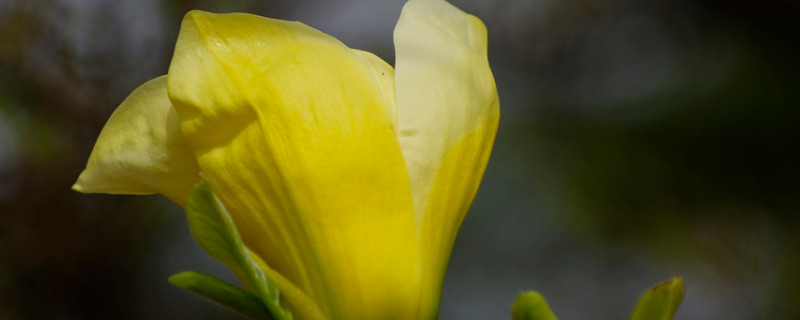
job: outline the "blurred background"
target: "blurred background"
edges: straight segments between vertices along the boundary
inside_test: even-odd
[[[678,272],[686,278],[686,296],[675,319],[800,319],[800,149],[798,127],[800,112],[800,34],[790,21],[797,20],[800,7],[793,1],[630,0],[452,0],[455,5],[481,18],[489,29],[489,54],[501,98],[502,118],[495,148],[482,186],[457,239],[444,288],[441,319],[506,319],[514,298],[525,288],[542,292],[561,319],[626,319],[642,291]],[[193,268],[232,280],[232,275],[193,243],[182,209],[159,196],[82,195],[69,189],[82,168],[106,119],[127,94],[144,81],[166,73],[183,13],[194,8],[218,12],[239,11],[303,22],[339,38],[349,46],[374,52],[393,63],[392,31],[403,2],[382,0],[301,1],[277,0],[0,0],[0,319],[239,319],[235,314],[166,283],[168,275]]]

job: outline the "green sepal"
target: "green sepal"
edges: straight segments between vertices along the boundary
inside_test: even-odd
[[[186,209],[187,216],[192,234],[200,246],[211,256],[227,265],[237,276],[245,287],[257,296],[276,320],[292,320],[292,314],[280,304],[280,296],[276,287],[270,283],[265,272],[253,259],[244,245],[231,217],[221,202],[212,192],[209,183],[203,180],[195,185],[189,197]]]
[[[512,307],[512,320],[557,320],[557,318],[552,311],[542,295],[535,291],[528,291],[522,293],[515,302]]]
[[[669,320],[673,318],[683,298],[684,292],[684,286],[681,276],[676,276],[668,281],[656,285],[644,293],[641,297],[631,316],[630,320]]]
[[[255,320],[273,320],[275,319],[266,308],[259,297],[215,277],[194,271],[187,271],[172,276],[167,280],[172,284],[178,287],[195,293],[236,311],[247,318]]]

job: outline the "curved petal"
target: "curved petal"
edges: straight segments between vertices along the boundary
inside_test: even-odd
[[[388,110],[390,103],[369,62],[333,38],[300,23],[269,19],[246,14],[215,14],[193,11],[184,18],[168,77],[169,95],[179,114],[182,128],[212,189],[230,211],[246,245],[272,268],[284,276],[318,304],[327,317],[339,319],[416,319],[419,292],[420,252],[408,175]]]
[[[387,103],[383,104],[386,108],[392,124],[394,128],[397,128],[397,107],[395,87],[395,73],[394,68],[382,59],[374,54],[366,51],[356,50],[352,50],[357,54],[371,66],[372,73],[380,85],[382,93]]]
[[[113,113],[102,130],[96,142],[85,169],[72,188],[77,191],[87,193],[136,194],[160,193],[183,207],[190,191],[195,183],[199,181],[199,169],[193,154],[180,132],[178,117],[168,98],[166,87],[166,75],[146,82],[130,94]]]
[[[423,314],[436,314],[439,305],[426,303],[439,301],[433,297],[439,296],[443,276],[457,231],[476,193],[489,158],[499,119],[499,102],[494,80],[487,59],[487,36],[485,27],[479,19],[463,12],[443,0],[411,0],[404,7],[394,34],[396,53],[396,83],[399,123],[398,137],[411,179],[416,214],[421,233],[423,253]]]

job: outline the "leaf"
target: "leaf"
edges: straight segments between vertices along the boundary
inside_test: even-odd
[[[684,292],[684,286],[681,276],[676,276],[668,281],[656,285],[643,294],[633,312],[630,320],[669,320],[673,318],[683,298]]]
[[[265,274],[265,270],[255,263],[249,252],[242,242],[238,232],[228,212],[212,192],[208,183],[204,180],[195,185],[190,195],[186,208],[187,216],[193,236],[201,247],[210,255],[227,265],[237,276],[246,288],[250,288],[260,299],[276,320],[288,320],[292,319],[291,313],[280,305],[280,296],[276,287],[270,283]]]
[[[528,291],[521,294],[512,307],[512,320],[557,320],[557,317],[554,315],[546,301],[541,294],[535,291]]]
[[[236,311],[245,316],[251,319],[258,320],[275,320],[259,298],[251,293],[241,289],[215,277],[194,271],[187,271],[171,276],[168,281],[176,286],[198,294]]]

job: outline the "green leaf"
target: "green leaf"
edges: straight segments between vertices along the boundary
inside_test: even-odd
[[[258,320],[275,320],[258,297],[248,292],[215,277],[197,272],[193,271],[187,271],[174,275],[169,278],[169,282],[176,286],[198,294],[236,311],[245,316],[251,319]]]
[[[280,296],[277,288],[270,283],[265,272],[254,260],[244,245],[231,217],[220,201],[212,192],[208,183],[204,180],[195,185],[188,201],[186,208],[187,216],[193,236],[199,244],[208,254],[226,264],[239,278],[245,287],[253,290],[276,320],[288,320],[292,319],[291,313],[280,305]]]
[[[669,320],[673,318],[683,298],[684,292],[684,286],[681,276],[676,276],[668,281],[656,285],[644,293],[640,299],[631,317],[631,320]]]
[[[528,291],[522,293],[513,305],[512,308],[512,320],[557,320],[557,317],[553,313],[542,295],[535,291]]]

